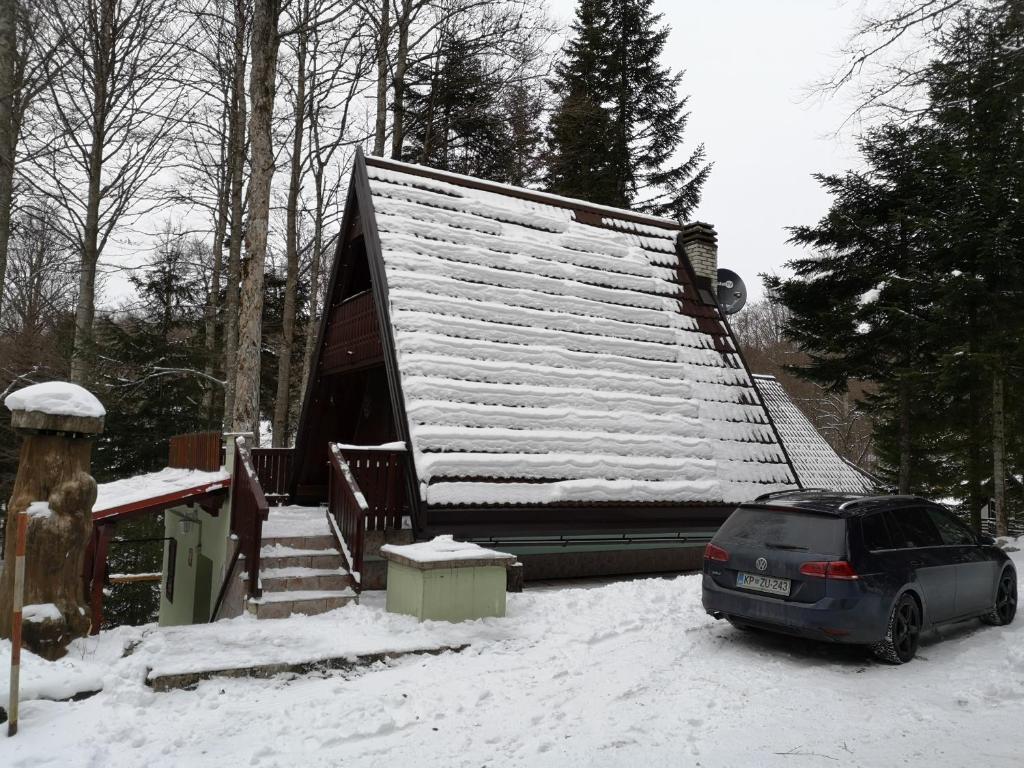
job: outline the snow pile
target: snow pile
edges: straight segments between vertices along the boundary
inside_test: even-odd
[[[36,501],[29,504],[26,513],[31,517],[48,517],[52,516],[53,512],[47,501]]]
[[[795,483],[765,412],[714,305],[704,303],[687,276],[679,277],[677,248],[678,224],[669,220],[627,221],[605,208],[601,227],[581,222],[562,198],[528,199],[465,185],[460,177],[427,178],[390,167],[368,166],[374,213],[382,247],[393,328],[420,487],[428,504],[549,503],[581,501],[735,502]]]
[[[52,603],[37,604],[25,605],[22,610],[22,617],[24,622],[44,622],[48,620],[59,621],[62,619],[62,615],[56,605]]]
[[[23,704],[22,712],[29,708],[24,703],[37,700],[63,701],[83,694],[103,690],[103,668],[94,662],[84,660],[72,653],[57,661],[47,661],[22,647],[19,684],[20,698]],[[0,639],[0,705],[6,710],[9,701],[10,677],[9,661],[11,650],[11,640]],[[0,743],[0,764],[11,765],[3,757],[4,749]],[[47,605],[25,607],[26,612],[31,607],[45,609]],[[36,765],[46,764],[36,761]]]
[[[93,394],[80,386],[69,382],[54,381],[32,385],[21,389],[7,396],[4,401],[5,406],[12,411],[41,412],[49,415],[100,418],[106,415],[105,408]]]
[[[166,468],[160,471],[135,476],[98,485],[97,499],[93,509],[94,514],[104,512],[127,505],[172,494],[177,494],[191,491],[197,494],[225,487],[230,483],[230,475],[222,470],[213,472],[176,468]]]
[[[508,618],[461,623],[427,622],[385,613],[383,594],[364,592],[360,602],[318,617],[260,621],[244,618],[189,628],[124,627],[72,644],[73,663],[102,669],[104,692],[74,704],[26,703],[18,738],[0,740],[0,765],[12,768],[103,766],[109,768],[246,765],[315,767],[396,765],[428,768],[676,766],[786,768],[797,766],[918,766],[953,768],[980,763],[993,768],[1020,766],[1024,741],[1012,725],[1024,720],[1024,615],[1007,628],[985,627],[976,621],[943,629],[941,643],[926,635],[918,660],[899,668],[877,663],[862,651],[737,630],[704,614],[700,604],[700,575],[626,581],[590,588],[532,589],[508,596]],[[309,659],[308,648],[332,654],[462,644],[471,646],[460,653],[408,657],[357,670],[281,676],[270,680],[218,678],[199,683],[195,690],[155,693],[144,684],[148,669],[170,671],[272,658]],[[1024,553],[1014,552],[1019,574],[1024,572]]]
[[[431,540],[407,545],[384,545],[381,549],[382,554],[393,554],[417,563],[428,563],[459,560],[464,561],[505,559],[511,561],[515,559],[513,555],[485,548],[473,543],[455,541],[452,535],[440,535]]]

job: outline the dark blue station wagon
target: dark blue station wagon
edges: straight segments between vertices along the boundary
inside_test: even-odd
[[[989,537],[978,537],[944,507],[918,497],[849,495],[823,491],[791,491],[764,496],[735,510],[706,547],[703,569],[703,606],[709,614],[744,629],[757,628],[817,639],[870,646],[877,656],[892,663],[904,663],[915,656],[921,631],[940,624],[979,617],[988,624],[1005,625],[1014,620],[1017,598],[1017,575],[1010,559]]]

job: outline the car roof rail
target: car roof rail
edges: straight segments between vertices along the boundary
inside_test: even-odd
[[[754,502],[761,502],[779,496],[803,492],[812,492],[816,491],[831,492],[831,489],[820,487],[805,487],[803,488],[794,488],[783,490],[779,490],[760,495],[754,499]]]
[[[919,501],[923,502],[934,503],[929,500],[917,495],[905,494],[887,495],[883,494],[866,496],[845,502],[838,507],[839,512],[867,503],[882,501],[892,501],[896,500],[903,501]]]

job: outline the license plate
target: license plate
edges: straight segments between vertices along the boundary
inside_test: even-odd
[[[776,595],[786,596],[790,595],[791,583],[789,579],[758,575],[740,572],[737,575],[736,583],[737,587],[763,592]]]

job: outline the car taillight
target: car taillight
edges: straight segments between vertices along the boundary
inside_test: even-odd
[[[803,563],[799,570],[802,575],[823,578],[827,578],[841,580],[855,580],[860,578],[848,561],[813,561]]]
[[[722,562],[728,561],[729,557],[729,553],[725,550],[711,543],[708,543],[705,550],[705,559]]]

